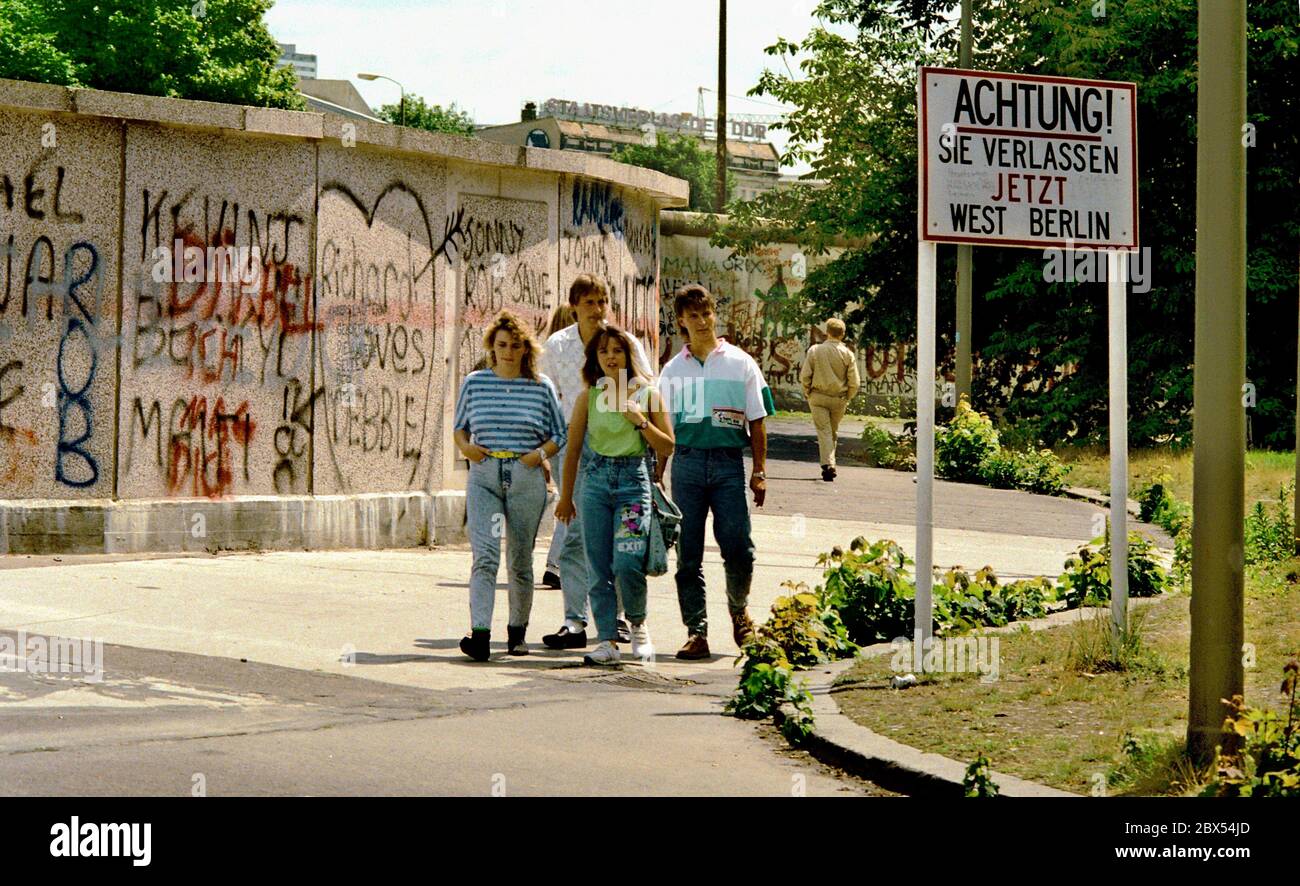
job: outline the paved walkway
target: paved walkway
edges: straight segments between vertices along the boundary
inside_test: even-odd
[[[0,685],[0,783],[9,792],[190,793],[193,774],[204,773],[209,793],[489,793],[501,776],[509,793],[620,793],[763,794],[871,792],[871,787],[836,780],[822,768],[778,755],[754,725],[717,715],[735,685],[737,652],[726,616],[721,561],[712,542],[706,557],[713,660],[681,663],[671,655],[685,639],[671,576],[650,580],[649,623],[660,653],[653,663],[598,673],[580,666],[581,654],[542,650],[539,636],[558,627],[563,613],[559,591],[537,590],[529,636],[537,651],[522,660],[504,656],[505,587],[499,589],[493,661],[480,665],[464,659],[455,646],[467,627],[468,549],[271,553],[179,558],[9,558],[0,572],[0,628],[105,640],[105,681],[97,686],[54,676],[4,675]],[[914,551],[908,499],[912,475],[845,467],[834,485],[815,480],[816,464],[773,460],[768,507],[753,512],[758,559],[750,612],[760,620],[787,580],[818,582],[817,554],[858,535],[893,538]],[[937,496],[936,564],[993,565],[1001,575],[1056,574],[1066,554],[1091,535],[1093,505],[940,483]]]

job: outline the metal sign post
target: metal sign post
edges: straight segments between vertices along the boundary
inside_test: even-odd
[[[918,294],[917,497],[916,534],[915,662],[922,671],[932,639],[936,243],[944,242],[1037,248],[1062,262],[1096,261],[1103,250],[1107,257],[1110,352],[1110,384],[1112,619],[1121,632],[1127,625],[1127,429],[1126,268],[1128,251],[1138,248],[1136,84],[1034,75],[920,67],[918,82]]]
[[[1110,509],[1111,575],[1112,590],[1111,611],[1113,628],[1112,641],[1116,653],[1127,629],[1128,573],[1127,493],[1128,487],[1127,416],[1127,357],[1126,324],[1127,252],[1109,250],[1107,256],[1109,347],[1109,396],[1110,482],[1111,496]]]

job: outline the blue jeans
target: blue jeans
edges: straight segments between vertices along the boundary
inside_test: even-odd
[[[584,444],[573,493],[576,515],[567,525],[559,557],[560,576],[565,613],[565,619],[584,624],[587,622],[588,596],[590,587],[588,566],[582,527],[582,496],[587,459],[594,454]],[[563,494],[563,481],[561,477],[560,487]]]
[[[534,589],[532,556],[537,533],[546,499],[546,484],[541,467],[529,468],[515,459],[488,458],[470,465],[467,492],[467,523],[473,558],[470,586],[471,621],[473,629],[487,629],[491,627],[502,535],[507,538],[510,613],[508,625],[518,627],[528,626]]]
[[[560,558],[563,548],[567,528],[566,524],[557,520],[554,529],[547,555],[546,564],[547,568],[559,572]],[[563,467],[566,456],[566,449],[562,446],[555,456],[550,459],[551,468],[555,484],[562,492],[563,480]]]
[[[592,453],[587,458],[582,488],[581,510],[585,548],[590,576],[590,602],[600,641],[617,640],[617,617],[619,600],[615,585],[617,577],[627,618],[635,625],[643,622],[646,615],[646,562],[651,494],[649,470],[644,456],[610,457]]]
[[[672,497],[683,516],[677,550],[676,586],[683,622],[692,635],[708,636],[703,565],[705,526],[710,509],[713,515],[713,532],[723,557],[729,613],[734,615],[745,610],[750,592],[755,556],[748,505],[743,449],[700,449],[678,445],[674,454],[671,473]]]

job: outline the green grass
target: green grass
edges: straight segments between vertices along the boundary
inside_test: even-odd
[[[890,656],[861,661],[840,680],[851,686],[835,694],[845,714],[883,736],[966,763],[985,752],[995,769],[1086,795],[1101,782],[1108,794],[1180,794],[1196,788],[1205,775],[1193,771],[1182,755],[1188,703],[1189,596],[1178,593],[1144,607],[1141,650],[1129,656],[1127,670],[1088,670],[1084,664],[1097,656],[1080,656],[1080,648],[1096,641],[1092,627],[1076,623],[1037,632],[1020,631],[999,635],[1001,663],[999,680],[981,684],[977,674],[941,674],[925,677],[920,685],[901,691],[889,689]],[[1249,703],[1280,709],[1278,688],[1287,654],[1300,648],[1300,559],[1248,568],[1245,607],[1246,640],[1255,645],[1256,667],[1246,669],[1246,698]]]
[[[1132,450],[1129,454],[1129,494],[1132,498],[1137,490],[1164,473],[1173,479],[1168,488],[1178,500],[1190,503],[1192,499],[1193,475],[1192,453],[1190,449],[1175,451],[1168,448]],[[1293,481],[1295,477],[1294,453],[1263,450],[1253,450],[1246,453],[1245,490],[1245,505],[1248,511],[1257,501],[1276,502],[1278,488]],[[1096,489],[1108,494],[1110,486],[1109,453],[1103,447],[1058,447],[1053,452],[1072,469],[1067,476],[1068,484]]]

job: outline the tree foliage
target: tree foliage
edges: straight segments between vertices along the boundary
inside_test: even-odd
[[[454,103],[446,107],[436,104],[429,104],[420,96],[407,93],[405,100],[405,125],[409,127],[466,136],[474,135],[476,128],[474,120]],[[397,124],[403,120],[401,102],[381,105],[376,111],[377,116],[390,123]]]
[[[801,295],[815,316],[843,313],[863,340],[911,340],[915,333],[916,159],[916,64],[956,64],[958,3],[917,3],[894,0],[824,0],[816,10],[817,24],[801,42],[779,39],[767,53],[798,62],[796,77],[781,67],[764,73],[752,93],[771,96],[796,108],[784,125],[791,137],[783,163],[807,160],[826,189],[775,192],[733,208],[733,222],[718,233],[717,242],[744,250],[763,242],[762,219],[777,219],[809,251],[822,252],[833,235],[867,236],[870,243],[810,272]],[[1063,4],[1049,0],[989,1],[975,6],[974,67],[1137,82],[1142,245],[1150,247],[1149,292],[1131,292],[1128,302],[1130,437],[1134,443],[1189,440],[1191,424],[1195,259],[1196,3],[1192,0],[1110,0],[1099,17],[1094,3]],[[1248,150],[1248,379],[1256,384],[1259,405],[1250,413],[1254,443],[1285,446],[1291,439],[1295,392],[1296,308],[1300,187],[1300,66],[1297,62],[1300,29],[1290,0],[1262,0],[1248,5],[1248,119],[1255,127],[1256,144]],[[975,251],[973,343],[980,359],[976,380],[976,404],[1034,424],[1047,442],[1073,436],[1099,442],[1105,438],[1107,405],[1106,284],[1045,282],[1041,252],[981,247]],[[952,361],[955,248],[939,249],[940,350]]]
[[[702,146],[699,140],[692,137],[658,132],[655,145],[628,145],[619,147],[611,157],[620,162],[651,169],[688,181],[690,185],[689,210],[707,212],[721,211],[716,207],[717,171],[716,154]],[[729,200],[734,190],[733,174],[727,173],[727,195]]]
[[[292,69],[277,67],[280,51],[263,20],[272,0],[48,0],[0,0],[0,77],[125,92],[288,109],[305,109]]]

